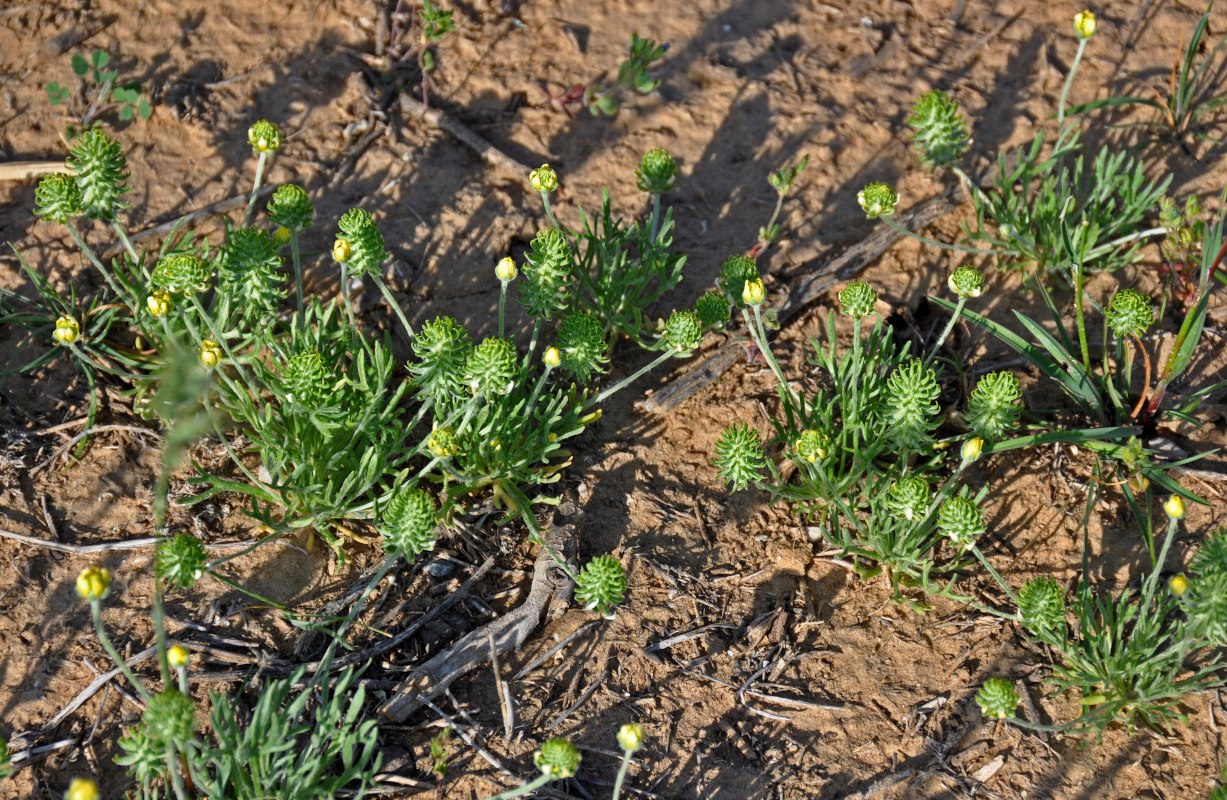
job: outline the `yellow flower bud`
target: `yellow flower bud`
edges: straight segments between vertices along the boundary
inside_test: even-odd
[[[552,369],[558,367],[561,362],[561,358],[560,351],[555,347],[551,347],[546,349],[543,355],[543,361],[548,368]]]
[[[171,295],[167,292],[163,291],[156,291],[149,295],[147,299],[147,308],[150,314],[156,317],[160,317],[164,316],[169,312],[172,301]]]
[[[76,592],[84,599],[92,601],[104,598],[108,593],[111,575],[108,569],[95,566],[86,569],[79,574],[76,583]]]
[[[71,782],[68,789],[65,794],[65,800],[98,800],[101,796],[97,785],[94,780],[86,778],[74,778]]]
[[[617,739],[622,749],[633,753],[641,748],[644,740],[644,729],[642,725],[637,723],[628,723],[621,726],[617,734]]]
[[[209,369],[215,368],[222,358],[222,351],[216,342],[209,340],[203,340],[199,349],[199,358],[202,365]]]
[[[517,277],[517,268],[514,260],[510,257],[505,257],[498,262],[495,270],[496,276],[499,280],[505,283],[512,281]]]
[[[342,238],[338,238],[334,245],[333,251],[333,256],[336,261],[343,263],[347,261],[352,256],[352,249],[348,241]]]
[[[74,342],[79,338],[80,332],[80,328],[79,324],[75,318],[69,315],[63,315],[58,318],[56,322],[53,337],[59,342],[63,344],[70,344]]]
[[[972,462],[978,459],[981,455],[984,443],[983,439],[979,437],[974,437],[964,442],[961,449],[961,456],[964,461]]]
[[[273,238],[276,243],[280,245],[288,243],[291,237],[291,232],[284,226],[280,226],[273,232]]]
[[[1190,588],[1190,581],[1182,574],[1177,574],[1170,579],[1169,583],[1169,587],[1173,594],[1178,595],[1182,595]]]
[[[1094,13],[1089,10],[1085,10],[1075,15],[1074,20],[1075,33],[1079,39],[1088,39],[1094,35],[1096,31],[1096,18]]]
[[[742,300],[748,305],[753,306],[757,306],[763,303],[765,296],[765,288],[762,279],[757,279],[750,281],[746,281],[743,288]]]
[[[177,669],[187,667],[189,662],[189,651],[185,648],[179,645],[174,645],[167,650],[167,659],[170,667]]]
[[[544,164],[540,167],[530,172],[530,184],[534,190],[541,192],[551,192],[557,189],[558,185],[558,179],[555,170],[548,164]]]
[[[1182,497],[1178,495],[1172,495],[1166,502],[1164,507],[1167,514],[1173,519],[1181,519],[1185,515],[1186,505]]]

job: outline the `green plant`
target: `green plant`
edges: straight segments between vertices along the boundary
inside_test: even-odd
[[[659,87],[660,81],[652,76],[650,70],[654,63],[660,60],[669,47],[668,43],[658,44],[654,41],[640,38],[637,33],[632,33],[627,59],[622,62],[612,83],[604,83],[599,79],[587,84],[574,84],[565,94],[551,98],[551,103],[556,104],[569,115],[569,106],[580,103],[595,116],[599,115],[614,116],[619,108],[620,96],[625,92],[633,90],[641,94],[647,94]]]
[[[104,50],[94,49],[88,60],[80,54],[73,54],[71,61],[72,72],[81,80],[81,87],[75,91],[55,81],[48,83],[45,88],[48,98],[52,105],[67,105],[75,121],[66,127],[66,138],[71,140],[103,124],[102,116],[113,109],[120,121],[130,121],[137,117],[149,119],[152,109],[147,99],[141,96],[140,82],[132,81],[119,84],[119,71],[107,68],[111,61],[111,55]]]

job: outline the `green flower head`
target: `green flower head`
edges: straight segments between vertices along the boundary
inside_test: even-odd
[[[437,512],[434,500],[426,491],[415,487],[398,490],[384,511],[384,525],[380,530],[383,540],[383,547],[389,554],[402,555],[411,560],[423,552],[433,550],[435,543],[435,527]]]
[[[827,457],[831,446],[830,437],[822,431],[815,429],[806,429],[800,436],[795,446],[796,452],[799,459],[810,464]]]
[[[1064,588],[1055,580],[1047,575],[1027,581],[1018,592],[1019,617],[1025,627],[1033,633],[1038,634],[1061,630],[1065,623],[1066,605]]]
[[[344,263],[349,274],[359,276],[377,273],[379,265],[390,256],[386,250],[384,239],[369,211],[361,208],[354,208],[345,213],[338,223],[342,233],[337,240],[347,242],[349,254]]]
[[[907,123],[913,130],[912,140],[917,150],[922,165],[930,169],[956,165],[969,148],[971,142],[958,103],[941,90],[932,90],[920,96],[913,108]]]
[[[195,707],[191,700],[177,689],[169,688],[151,697],[143,714],[143,722],[150,735],[157,741],[167,744],[172,743],[181,745],[191,739],[195,726]]]
[[[1019,382],[1012,372],[1004,370],[983,375],[968,398],[966,419],[973,432],[979,436],[991,441],[999,440],[1006,433],[1016,426],[1021,410],[1021,390]]]
[[[661,147],[647,151],[643,156],[635,172],[638,187],[641,191],[657,194],[662,194],[676,187],[677,165],[672,156]]]
[[[1190,564],[1191,574],[1187,589],[1180,596],[1181,603],[1195,631],[1218,648],[1227,645],[1227,529],[1219,528],[1207,537],[1195,554]]]
[[[162,541],[155,550],[155,574],[169,587],[184,590],[191,588],[203,573],[208,558],[206,550],[198,538],[188,533],[179,533],[172,538]]]
[[[1019,695],[1011,682],[1001,678],[994,678],[985,681],[976,696],[976,701],[984,717],[1001,720],[1012,716],[1021,702]]]
[[[161,258],[152,272],[151,283],[156,289],[176,294],[201,291],[205,288],[212,273],[211,266],[193,253],[174,253]]]
[[[83,199],[81,189],[73,176],[65,173],[53,173],[43,177],[35,191],[36,215],[46,221],[64,224],[83,213]]]
[[[558,177],[556,172],[548,163],[530,172],[530,184],[534,190],[541,192],[554,192],[558,187]]]
[[[275,226],[283,227],[294,233],[299,233],[311,226],[314,220],[315,212],[313,203],[306,191],[301,187],[294,184],[286,184],[276,189],[267,207],[270,220]]]
[[[282,369],[281,379],[285,394],[290,403],[305,409],[316,409],[326,404],[332,393],[337,378],[318,352],[311,350],[298,353],[286,362]]]
[[[925,517],[931,498],[931,493],[928,483],[924,478],[914,475],[907,475],[891,485],[886,503],[891,512],[909,521],[915,521]]]
[[[1135,289],[1123,289],[1116,293],[1104,313],[1106,321],[1116,337],[1123,338],[1130,335],[1139,337],[1144,334],[1154,321],[1154,314],[1151,297]]]
[[[663,338],[667,345],[679,352],[687,352],[697,347],[702,336],[704,325],[698,313],[686,310],[675,310],[669,317],[663,334]]]
[[[589,610],[593,610],[607,618],[613,618],[614,609],[624,600],[627,586],[626,573],[620,562],[611,555],[602,555],[594,558],[579,571],[575,594],[575,600]]]
[[[459,450],[455,431],[451,426],[434,428],[428,438],[427,445],[432,455],[438,458],[448,458],[457,454]]]
[[[242,309],[248,319],[262,321],[273,314],[286,294],[283,286],[284,278],[280,270],[282,263],[279,253],[279,247],[267,232],[253,227],[232,229],[218,261],[219,293],[229,298],[231,304]]]
[[[509,390],[516,368],[516,354],[514,346],[508,340],[497,338],[487,338],[472,351],[466,361],[466,380],[472,394],[489,396],[505,394]]]
[[[877,294],[867,282],[858,280],[850,283],[840,291],[839,296],[842,314],[857,319],[862,318],[873,312],[878,298]]]
[[[554,738],[545,742],[542,746],[534,755],[534,764],[543,774],[553,780],[565,779],[574,776],[578,769],[581,759],[581,755],[577,747],[565,739],[559,738]]]
[[[729,257],[723,264],[718,282],[718,286],[729,296],[734,304],[739,308],[746,309],[747,305],[743,299],[743,293],[746,283],[756,281],[760,279],[758,270],[753,260],[743,255],[735,255]]]
[[[126,159],[118,142],[98,128],[94,128],[79,136],[65,163],[75,175],[81,198],[81,210],[87,219],[113,220],[117,211],[123,208],[119,198],[129,190],[126,185],[128,177]]]
[[[436,405],[436,416],[444,416],[463,399],[468,388],[465,369],[467,360],[474,348],[468,331],[451,317],[439,317],[424,324],[412,337],[412,348],[417,360],[408,364],[408,368],[412,375],[411,382],[422,401],[433,401]]]
[[[986,530],[980,511],[973,501],[964,497],[954,497],[945,501],[939,509],[937,523],[938,528],[958,550],[968,550]]]
[[[707,292],[696,301],[694,310],[699,316],[705,328],[713,327],[720,328],[727,324],[730,320],[730,306],[726,294],[718,292]]]
[[[248,134],[249,143],[252,147],[254,152],[262,154],[274,152],[280,148],[283,140],[279,127],[275,124],[267,120],[261,120],[250,126]]]
[[[586,312],[573,312],[564,319],[559,329],[556,345],[561,355],[561,365],[567,369],[580,384],[585,384],[592,375],[601,373],[608,362],[606,355],[606,327],[596,315]]]
[[[733,491],[738,491],[759,480],[761,471],[766,468],[766,460],[762,443],[757,433],[745,422],[738,422],[724,429],[716,445],[714,462],[722,479],[731,486]]]
[[[527,314],[535,319],[546,320],[570,306],[572,275],[572,253],[566,236],[560,231],[550,228],[539,231],[531,244],[531,250],[526,255],[522,272],[524,280],[519,283],[520,300]]]
[[[930,444],[932,431],[937,424],[932,419],[941,411],[936,402],[940,392],[933,369],[927,366],[918,359],[912,359],[895,370],[888,379],[883,401],[881,420],[885,435],[898,449],[913,450],[922,450]]]
[[[976,268],[965,265],[957,268],[948,278],[948,286],[950,290],[961,298],[977,298],[982,294],[984,286],[983,274]]]
[[[859,204],[870,220],[882,216],[889,216],[895,212],[899,198],[895,190],[890,185],[883,182],[875,182],[867,185],[858,193],[857,198]]]

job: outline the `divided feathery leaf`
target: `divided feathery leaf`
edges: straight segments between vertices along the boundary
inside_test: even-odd
[[[294,184],[285,184],[276,190],[267,206],[270,220],[274,225],[284,227],[294,233],[299,233],[311,226],[314,220],[315,210],[309,195],[303,188]]]
[[[473,395],[491,396],[506,394],[516,370],[516,354],[514,346],[508,340],[492,337],[484,340],[471,352],[466,360],[466,381]]]
[[[986,530],[979,509],[973,501],[964,497],[954,497],[945,501],[938,510],[937,528],[960,550],[968,550]]]
[[[435,543],[435,526],[437,515],[435,503],[430,494],[420,488],[403,488],[395,493],[384,512],[384,525],[380,530],[385,551],[394,555],[402,555],[411,560],[423,552],[433,550]]]
[[[80,188],[73,176],[65,173],[52,173],[43,177],[35,192],[36,215],[42,219],[47,221],[65,224],[71,219],[81,214],[83,210],[83,196]]]
[[[1066,611],[1065,591],[1057,581],[1048,575],[1028,580],[1018,592],[1019,616],[1024,626],[1034,634],[1044,635],[1050,632],[1058,632],[1064,630]]]
[[[893,483],[890,487],[886,503],[888,508],[894,513],[909,521],[921,520],[926,515],[931,498],[931,492],[927,481],[922,477],[915,475],[908,475]]]
[[[912,140],[916,147],[922,165],[930,169],[956,165],[965,152],[969,149],[970,143],[966,125],[959,110],[959,104],[941,90],[932,90],[921,95],[915,104],[907,123],[913,130]]]
[[[87,219],[113,220],[117,211],[124,207],[120,202],[120,196],[130,190],[125,185],[128,178],[126,159],[118,142],[99,129],[94,128],[81,135],[71,149],[66,164],[75,175],[81,194],[81,211]]]
[[[189,533],[179,533],[171,539],[163,540],[157,547],[155,553],[155,574],[170,587],[182,590],[190,589],[203,573],[208,557],[207,552],[199,539]]]
[[[1126,288],[1117,292],[1104,312],[1106,322],[1118,339],[1128,336],[1142,336],[1154,321],[1154,314],[1151,298],[1137,289]]]
[[[332,394],[336,380],[335,374],[324,362],[323,358],[317,351],[311,350],[298,353],[286,362],[281,371],[281,380],[286,397],[292,404],[305,409],[316,409],[326,404]]]
[[[338,223],[343,235],[338,236],[338,241],[347,242],[349,249],[349,256],[343,261],[349,274],[358,277],[370,274],[378,274],[379,265],[390,256],[385,248],[385,241],[370,212],[361,208],[355,208],[346,212]]]
[[[1021,412],[1021,390],[1019,382],[1012,372],[1004,370],[986,374],[980,379],[968,398],[966,417],[970,428],[978,436],[990,441],[995,441],[1014,428]]]
[[[438,317],[422,326],[413,336],[412,347],[418,362],[410,362],[407,367],[413,375],[411,382],[423,402],[434,402],[436,406],[436,417],[444,417],[459,404],[468,388],[466,377],[466,362],[474,348],[468,331],[451,317]]]
[[[280,273],[281,261],[276,243],[265,231],[251,227],[232,230],[219,258],[219,291],[233,307],[238,307],[248,319],[258,320],[273,314],[286,294],[283,286],[283,277]]]
[[[539,231],[531,245],[531,251],[525,255],[526,262],[522,271],[524,280],[519,284],[520,299],[526,313],[535,319],[546,320],[568,307],[571,299],[572,254],[568,240],[560,231],[550,228]]]
[[[203,291],[211,275],[211,267],[195,254],[189,253],[174,253],[161,258],[152,273],[151,282],[155,289],[176,294]]]
[[[612,618],[614,610],[624,599],[627,586],[626,573],[620,562],[612,556],[606,554],[594,558],[580,570],[576,584],[575,600],[589,610],[593,610],[605,617]]]
[[[608,362],[606,355],[605,327],[596,315],[588,312],[575,312],[568,315],[561,324],[557,337],[556,345],[561,355],[561,366],[568,370],[581,385],[586,384],[590,376],[601,373]]]
[[[761,471],[767,466],[762,442],[757,434],[747,423],[739,422],[725,428],[715,447],[715,455],[714,462],[722,479],[736,492],[758,481]]]
[[[922,450],[931,443],[931,431],[937,426],[932,419],[941,410],[936,402],[940,392],[933,369],[925,366],[919,359],[912,359],[899,367],[888,377],[881,415],[881,422],[884,434],[897,448],[908,450]]]

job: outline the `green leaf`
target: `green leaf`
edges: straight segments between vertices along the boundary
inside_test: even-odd
[[[74,54],[71,59],[71,66],[74,73],[78,76],[84,76],[89,69],[89,64],[84,57],[78,54]]]
[[[106,66],[110,60],[110,55],[105,50],[97,49],[92,52],[92,60],[93,66],[100,69]]]
[[[121,121],[131,121],[134,116],[134,110],[132,105],[123,105],[118,112],[118,116]]]
[[[137,107],[137,111],[142,119],[149,119],[151,115],[151,107],[149,103],[146,99],[143,98],[139,100]]]

